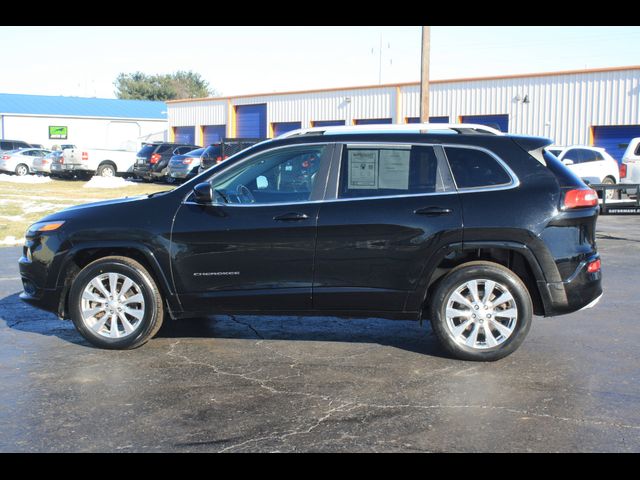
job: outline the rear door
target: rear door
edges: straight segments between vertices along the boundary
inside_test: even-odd
[[[462,241],[462,220],[460,203],[441,147],[428,145],[386,144],[354,144],[342,144],[340,154],[335,156],[326,198],[319,211],[314,272],[313,305],[315,309],[366,311],[402,311],[409,293],[415,290],[423,272],[426,261],[444,244]]]

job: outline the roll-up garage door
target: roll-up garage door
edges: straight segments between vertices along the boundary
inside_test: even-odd
[[[276,137],[283,134],[293,130],[300,129],[301,127],[301,122],[281,122],[277,123],[273,123],[273,131],[274,137]]]
[[[449,117],[447,116],[431,116],[433,117],[429,117],[429,123],[449,123]],[[407,123],[411,124],[412,123],[420,123],[420,118],[418,117],[407,117]]]
[[[210,125],[203,127],[203,145],[206,146],[215,143],[219,143],[226,135],[226,125]]]
[[[320,121],[313,121],[312,124],[315,127],[340,126],[344,126],[346,121],[342,120],[322,120]]]
[[[175,143],[194,144],[195,140],[195,127],[174,127]]]
[[[384,124],[391,124],[393,119],[389,118],[383,118],[381,119],[356,119],[355,122],[356,125],[365,125]]]
[[[267,134],[266,113],[266,104],[259,104],[257,105],[246,105],[236,106],[236,137],[243,138],[266,138]]]
[[[625,125],[623,126],[593,126],[593,135],[594,145],[603,148],[620,163],[631,138],[640,137],[640,125]]]
[[[484,125],[498,129],[502,132],[508,132],[508,128],[509,118],[508,114],[501,114],[499,115],[470,115],[462,116],[461,119],[462,123],[472,123]]]

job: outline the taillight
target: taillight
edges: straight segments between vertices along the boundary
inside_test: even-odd
[[[191,164],[193,160],[193,158],[185,158],[182,163],[185,164]]]
[[[82,152],[81,160],[84,161],[88,161],[88,152]]]
[[[627,174],[627,166],[625,163],[621,163],[619,167],[619,174],[620,178],[626,178]]]
[[[222,158],[223,157],[220,156],[216,157],[216,164],[220,163],[221,161],[222,163]]]
[[[11,159],[11,156],[9,155],[3,155],[2,158],[3,160],[7,160]]]
[[[590,273],[595,273],[601,270],[601,261],[600,259],[596,259],[588,264],[587,267],[587,272]]]
[[[592,207],[598,205],[598,196],[595,190],[589,189],[574,189],[566,192],[564,198],[564,208],[569,209],[587,207]]]
[[[150,162],[151,164],[155,164],[160,160],[161,156],[162,155],[155,153],[157,154],[152,154],[150,158]]]

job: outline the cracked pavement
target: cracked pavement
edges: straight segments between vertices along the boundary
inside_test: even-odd
[[[158,336],[140,349],[122,352],[93,349],[70,324],[19,302],[18,248],[0,248],[0,452],[98,451],[255,452],[347,451],[362,452],[554,452],[640,452],[640,341],[638,281],[640,277],[640,216],[599,218],[599,246],[603,260],[605,296],[595,309],[555,318],[535,318],[529,337],[516,353],[496,363],[482,364],[458,361],[444,357],[427,323],[421,327],[417,322],[325,317],[262,316],[220,316],[167,323]]]

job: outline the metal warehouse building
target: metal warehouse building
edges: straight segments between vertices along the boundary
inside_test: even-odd
[[[603,146],[619,161],[630,138],[640,137],[640,66],[492,77],[432,81],[430,85],[430,122],[470,122],[491,125],[512,133],[551,137],[557,145],[586,144]],[[417,122],[419,114],[419,83],[411,83],[225,97],[167,101],[170,139],[203,145],[216,142],[222,137],[273,137],[296,128],[318,126]]]
[[[105,148],[131,150],[137,150],[142,141],[155,140],[165,140],[168,126],[166,103],[158,101],[147,101],[73,97],[5,94],[0,94],[0,130],[2,139],[21,140],[49,147],[55,144],[71,143],[90,148]]]

